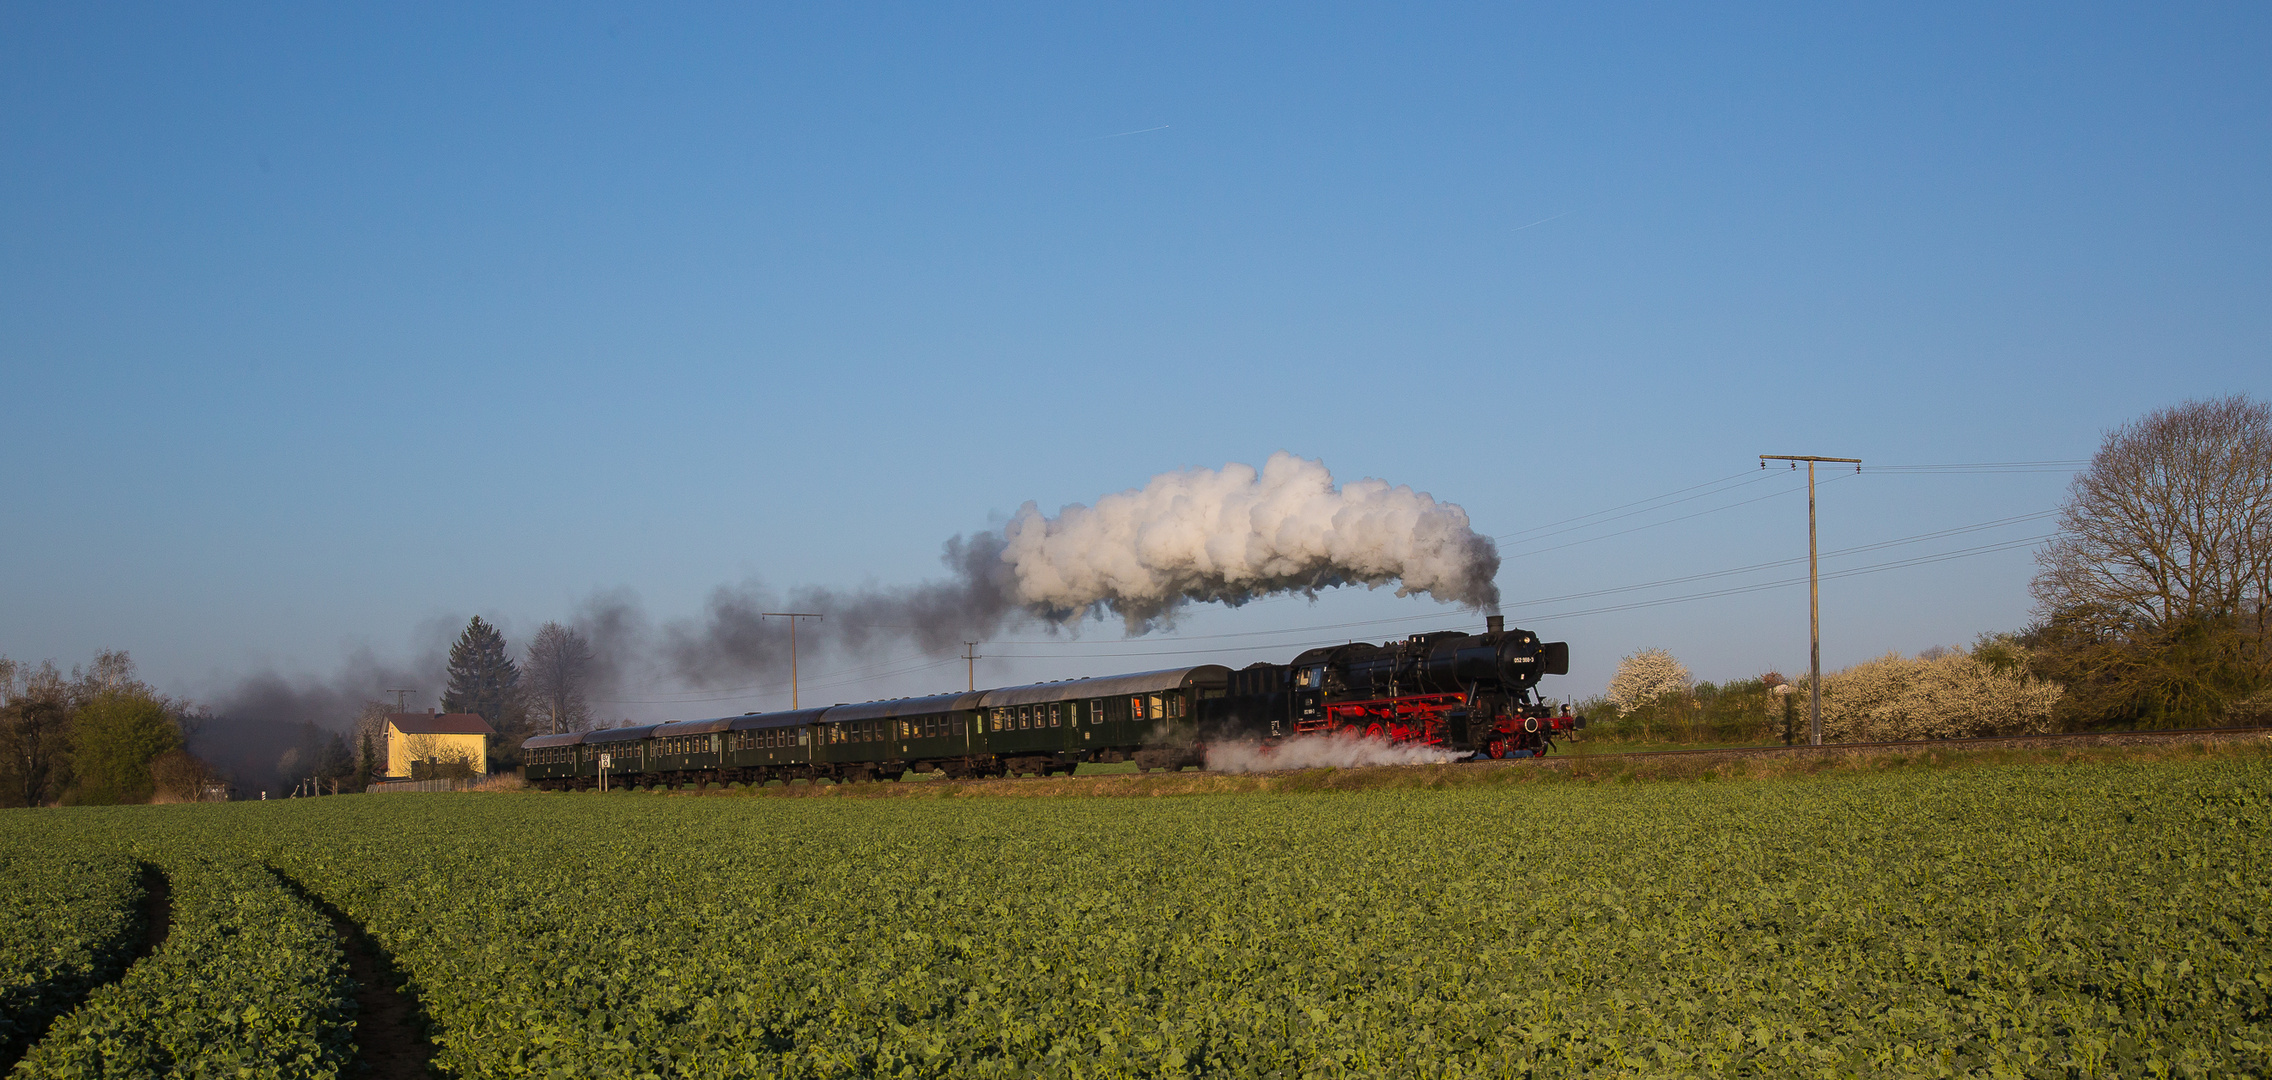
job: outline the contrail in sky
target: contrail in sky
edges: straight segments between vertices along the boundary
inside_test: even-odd
[[[1510,231],[1520,231],[1567,216],[1570,212],[1565,211],[1530,223],[1522,226],[1517,227]]]
[[[1103,136],[1093,137],[1090,141],[1099,141],[1103,139],[1115,138],[1167,129],[1171,126],[1163,124],[1155,127],[1140,129]]]

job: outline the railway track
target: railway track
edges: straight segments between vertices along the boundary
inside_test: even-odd
[[[1673,750],[1575,753],[1558,751],[1547,760],[1672,757],[1714,755],[1743,756],[1765,756],[1905,748],[1956,748],[2000,745],[2117,745],[2127,743],[2159,743],[2195,737],[2235,736],[2253,734],[2272,737],[2272,728],[2242,726],[2119,732],[2078,732],[1948,739],[1836,743],[1786,746],[1725,747]]]

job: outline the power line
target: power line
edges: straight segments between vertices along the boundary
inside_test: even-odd
[[[1792,565],[1806,561],[1805,556],[1784,559],[1642,583],[1524,601],[1510,606],[1547,604],[1729,576]],[[2058,510],[2044,511],[1902,538],[1823,552],[1822,558],[1832,558],[2023,523],[2056,515]]]
[[[1804,576],[1671,597],[1571,611],[1524,616],[1525,623],[1540,623],[1629,610],[1636,610],[1801,585],[1810,580]],[[2052,537],[2052,533],[1844,570],[1821,575],[1819,579],[1830,580],[1861,576],[2027,547]],[[1232,653],[1261,648],[1302,648],[1344,643],[1350,639],[1344,637],[1268,645],[1254,644],[1183,650],[1156,650],[1081,654],[1081,658],[1115,656],[1175,656]],[[1039,659],[1065,659],[1067,654],[992,654],[998,658]],[[1396,622],[1441,616],[1427,615],[1401,618]]]
[[[1743,477],[1755,477],[1749,482],[1756,482],[1756,473],[1751,469],[1718,479],[1669,492],[1665,494],[1618,505],[1603,510],[1576,516],[1514,532],[1498,535],[1493,539],[1508,540],[1541,530],[1577,522],[1648,503],[1655,502],[1688,492],[1721,484]]]
[[[1525,621],[1548,621],[1647,608],[1795,586],[1809,581],[1805,576],[1657,599],[1564,612],[1525,616]],[[1917,557],[1819,575],[1819,580],[1836,580],[2027,547],[2051,538],[2055,533],[2010,540],[1955,551]]]
[[[1834,558],[2038,520],[2058,514],[2057,510],[2044,510],[1823,552],[1823,558]],[[1776,568],[1805,561],[1802,556],[1580,593],[1510,602],[1507,607],[1540,605]],[[1441,619],[1443,611],[1276,629],[1179,636],[1176,641],[1200,641],[1273,636]],[[1048,639],[991,639],[983,644],[1000,645],[1118,645],[1126,642],[1052,638]]]
[[[1867,471],[1874,473],[2010,473],[2033,472],[2071,472],[2089,464],[2090,459],[2062,459],[2060,460],[1923,464],[1902,464],[1870,466]]]
[[[1562,544],[1504,555],[1505,559],[1524,558],[1651,529],[1700,517],[1794,493],[1800,489],[1793,487],[1784,490],[1676,517],[1631,528],[1572,541]]]

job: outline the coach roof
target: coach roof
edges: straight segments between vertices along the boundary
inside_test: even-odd
[[[827,709],[823,708],[814,708],[765,713],[752,713],[728,719],[730,730],[766,729],[791,726],[800,726],[816,722]]]
[[[894,717],[928,715],[975,709],[988,692],[961,692],[920,697],[904,698],[837,706],[826,710],[825,721],[830,723]]]
[[[561,733],[540,735],[529,738],[522,744],[524,748],[544,748],[574,745],[583,740],[583,733]]]
[[[592,731],[584,733],[583,740],[585,744],[617,743],[640,740],[649,736],[655,728],[654,724],[645,726],[605,729]]]
[[[735,718],[724,718],[668,722],[657,726],[654,730],[654,736],[658,738],[713,733],[727,731]]]
[[[1199,665],[1187,667],[1096,678],[1086,678],[1003,688],[984,692],[980,705],[993,707],[1154,692],[1203,685],[1220,687],[1228,684],[1229,668],[1219,665]]]

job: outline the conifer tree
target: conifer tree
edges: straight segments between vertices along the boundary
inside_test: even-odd
[[[518,717],[520,673],[501,633],[476,615],[451,650],[448,665],[447,685],[442,703],[445,712],[476,713],[497,727],[510,727]]]

